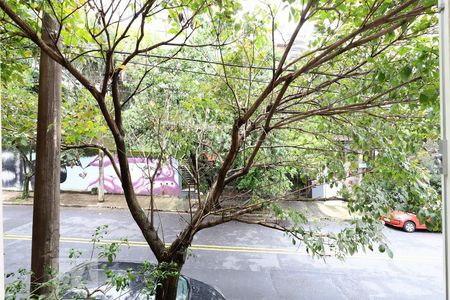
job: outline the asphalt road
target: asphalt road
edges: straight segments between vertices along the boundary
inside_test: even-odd
[[[338,299],[444,299],[442,234],[423,231],[408,234],[396,229],[385,227],[385,234],[394,252],[394,258],[390,259],[386,254],[374,253],[361,253],[342,261],[332,258],[320,260],[310,258],[301,247],[293,246],[288,238],[281,233],[260,227],[233,222],[200,232],[195,238],[190,255],[181,273],[210,284],[221,290],[228,299]],[[92,247],[90,239],[97,226],[109,224],[109,233],[103,240],[114,240],[127,237],[131,246],[122,248],[117,259],[128,261],[154,260],[127,210],[118,210],[75,208],[63,208],[61,212],[61,271],[65,271],[84,258],[90,257]],[[4,206],[5,272],[12,272],[22,267],[29,268],[30,264],[32,206]],[[159,215],[165,225],[163,228],[167,243],[173,239],[184,222],[183,217],[173,213],[163,213]],[[84,254],[75,262],[68,258],[70,248],[78,249]]]

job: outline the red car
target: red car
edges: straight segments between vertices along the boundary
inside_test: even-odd
[[[405,231],[410,233],[415,231],[417,229],[427,229],[425,224],[420,223],[419,220],[415,214],[402,211],[393,211],[387,216],[383,216],[382,219],[385,223],[392,226],[401,228]]]

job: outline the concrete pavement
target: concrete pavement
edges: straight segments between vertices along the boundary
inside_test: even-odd
[[[105,194],[105,198],[103,202],[99,202],[96,194],[73,192],[61,192],[60,202],[62,207],[77,207],[100,208],[127,209],[127,205],[123,194]],[[188,210],[188,201],[184,199],[180,198],[165,196],[155,196],[155,209],[162,211],[178,211],[183,212]],[[21,199],[21,192],[13,191],[3,191],[3,204],[12,205],[33,205],[32,191],[29,198],[25,199]],[[150,203],[150,196],[144,196],[138,195],[137,198],[142,207],[145,208],[149,207]]]
[[[338,221],[347,220],[351,218],[348,212],[345,202],[336,200],[330,201],[312,201],[284,201],[279,203],[283,207],[291,207],[299,210],[305,213],[310,220],[325,220]],[[98,202],[97,195],[88,193],[83,193],[61,192],[61,206],[66,207],[110,208],[117,209],[128,209],[124,196],[120,194],[105,194],[105,202]],[[156,196],[154,199],[156,209],[160,211],[181,212],[189,212],[189,203],[187,199],[163,196]],[[20,198],[22,192],[12,191],[3,191],[3,203],[9,205],[32,205],[33,201],[32,196],[24,200]],[[148,208],[150,204],[150,196],[137,196],[138,200],[143,208]]]
[[[443,299],[442,252],[442,234],[420,231],[410,234],[392,228],[386,227],[384,232],[394,252],[394,258],[390,259],[387,255],[378,252],[360,253],[343,262],[333,258],[322,260],[313,259],[306,255],[303,246],[293,246],[288,238],[281,233],[262,227],[232,222],[199,232],[194,239],[192,249],[182,273],[217,287],[231,300],[276,299],[336,300],[413,299]],[[63,208],[61,212],[61,272],[73,267],[73,260],[67,259],[70,248],[82,250],[82,258],[89,258],[92,248],[89,240],[96,226],[109,223],[109,234],[104,238],[112,240],[127,237],[131,242],[129,247],[123,247],[117,259],[128,261],[154,260],[130,214],[125,210],[113,210],[86,208]],[[4,206],[5,242],[7,271],[13,271],[20,267],[28,267],[30,263],[31,206]],[[170,242],[176,235],[184,224],[183,215],[176,213],[159,213],[166,242]]]

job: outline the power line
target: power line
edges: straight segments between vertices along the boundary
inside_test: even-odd
[[[250,81],[250,79],[248,78],[232,76],[225,76],[220,74],[214,73],[205,72],[190,70],[184,68],[168,67],[155,64],[153,64],[138,62],[130,61],[129,64],[139,65],[143,66],[148,67],[158,68],[173,71],[175,71],[191,73],[199,75],[203,75],[216,77],[225,78],[244,81]],[[257,79],[251,79],[252,82],[268,84],[271,82],[269,81],[259,80]],[[102,58],[94,56],[88,55],[85,56],[98,59]]]
[[[149,58],[167,59],[174,60],[179,60],[183,61],[203,63],[223,66],[240,68],[249,69],[263,70],[268,71],[273,71],[272,67],[261,66],[257,65],[248,65],[228,63],[224,62],[224,63],[216,61],[202,60],[204,59],[189,58],[174,56],[168,56],[152,54],[145,54],[141,53],[136,55],[139,56]],[[123,51],[114,51],[114,53],[124,55],[131,55],[131,52]],[[101,50],[92,48],[86,51],[95,52],[96,49],[98,53]],[[65,48],[76,48],[78,47],[68,46],[64,45]],[[285,71],[296,71],[292,69],[289,69]],[[32,46],[23,48],[33,48]],[[84,54],[79,57],[85,56]],[[99,58],[101,57],[96,57]]]
[[[214,73],[205,72],[189,70],[184,68],[168,67],[163,66],[155,64],[142,63],[140,62],[131,61],[127,64],[141,65],[142,66],[149,67],[158,68],[171,71],[176,71],[190,73],[199,75],[214,76],[212,77],[226,78],[236,80],[245,81],[247,82],[251,80],[248,78],[232,76],[225,76],[220,74]],[[270,81],[268,81],[256,79],[252,79],[251,82],[256,83],[270,84]],[[88,57],[97,59],[101,59],[103,58],[91,55],[86,55],[83,57]],[[35,59],[35,57],[24,57],[22,58],[16,58],[19,59]],[[300,88],[300,86],[292,85],[292,87],[295,87]]]
[[[172,60],[178,60],[192,62],[196,62],[224,66],[240,68],[261,70],[268,71],[274,71],[273,68],[255,65],[256,66],[250,65],[244,65],[213,61],[199,59],[178,57],[176,56],[169,56],[149,54],[143,54],[141,53],[136,55],[139,56],[149,58],[154,58]],[[306,72],[308,73],[318,75],[337,76],[333,74],[328,74],[323,72],[311,71]],[[121,51],[115,51],[114,53],[122,55],[128,55],[132,54],[131,52]],[[222,77],[226,76],[208,73],[205,73],[205,75],[217,76]],[[291,72],[295,72],[295,69],[286,69],[283,71]],[[244,80],[248,81],[248,79],[244,79],[240,78],[240,80]],[[270,83],[265,81],[260,81],[263,83]],[[133,63],[132,61],[127,63]],[[227,76],[231,79],[232,77]],[[101,57],[96,57],[99,58]],[[257,82],[259,81],[254,81]]]
[[[128,62],[131,64],[140,65],[150,67],[156,67],[158,68],[167,70],[184,72],[196,74],[216,77],[225,78],[244,81],[250,81],[250,79],[249,78],[230,76],[225,76],[220,74],[197,71],[190,70],[182,68],[171,67],[167,67],[158,65],[154,65],[150,64],[135,62]],[[268,81],[253,79],[252,82],[262,83],[267,84],[271,83]]]
[[[251,69],[264,70],[269,71],[273,71],[273,69],[274,68],[255,65],[243,65],[239,64],[225,63],[214,61],[205,60],[192,58],[188,58],[173,56],[175,57],[161,55],[147,54],[138,54],[138,56],[155,58],[162,59],[169,59],[185,61],[211,64],[223,66],[240,68]],[[120,51],[116,51],[114,52],[123,55],[128,55],[132,54],[130,52]]]
[[[250,79],[248,78],[239,77],[231,76],[225,76],[220,74],[214,73],[202,72],[198,71],[194,71],[182,68],[168,67],[161,66],[159,65],[155,65],[144,63],[130,61],[129,64],[142,65],[142,66],[153,67],[169,70],[176,71],[191,73],[201,75],[211,76],[230,79],[245,81],[250,81]],[[260,80],[256,79],[252,79],[251,82],[261,83],[265,84],[269,84],[272,82],[268,81]],[[291,85],[291,87],[300,88],[301,88],[301,86],[295,85]],[[172,57],[168,57],[166,58],[170,58]]]
[[[188,69],[172,67],[167,67],[155,64],[151,64],[132,61],[131,60],[128,64],[140,65],[143,66],[163,69],[173,71],[185,72],[200,75],[212,76],[214,77],[225,78],[244,81],[250,81],[250,79],[248,78],[232,76],[225,76],[220,74],[189,70]],[[252,82],[268,84],[271,82],[269,81],[259,80],[257,79],[251,79]],[[101,59],[103,58],[91,55],[86,55],[83,57],[88,57],[96,59]],[[20,58],[16,58],[16,60],[21,59],[35,59],[35,57],[22,57]],[[299,87],[297,86],[292,86],[295,87]]]

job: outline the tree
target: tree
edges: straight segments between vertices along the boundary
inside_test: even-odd
[[[36,129],[37,101],[31,101],[31,99],[37,99],[37,87],[35,83],[37,76],[37,72],[32,68],[28,57],[33,57],[36,53],[37,49],[29,41],[18,35],[2,36],[2,50],[0,53],[1,74],[2,94],[3,99],[2,104],[2,145],[17,150],[23,163],[25,176],[23,183],[24,189],[23,188],[22,198],[28,198],[30,180],[34,173],[34,168],[30,152],[34,149],[36,138]],[[18,53],[18,57],[14,55]]]
[[[21,40],[3,44],[1,61],[3,70],[1,83],[3,92],[2,112],[2,146],[9,150],[18,152],[24,168],[22,199],[29,198],[29,189],[31,185],[31,180],[34,175],[34,158],[36,139],[37,103],[39,84],[38,85],[37,53],[39,49],[33,45]],[[108,138],[106,126],[102,123],[99,109],[93,105],[90,95],[67,77],[63,77],[62,108],[62,145],[63,155],[61,159],[61,165],[71,165],[77,162],[83,151],[75,149],[73,151],[71,146],[83,143],[88,144],[104,135]],[[92,68],[90,60],[77,66],[85,71]]]
[[[22,199],[28,198],[29,192],[30,181],[34,173],[34,166],[31,154],[35,147],[36,135],[37,101],[31,101],[38,97],[33,89],[33,85],[27,84],[24,82],[33,82],[33,78],[31,74],[31,69],[27,67],[23,72],[19,80],[9,80],[1,81],[10,83],[2,87],[4,91],[2,105],[2,121],[3,137],[2,144],[7,147],[17,150],[23,163],[25,176],[23,182]]]
[[[276,205],[276,198],[266,199],[254,197],[252,202],[224,207],[221,197],[226,186],[265,166],[286,166],[289,160],[271,160],[276,149],[294,149],[284,154],[296,154],[289,165],[304,165],[304,173],[330,180],[339,180],[345,177],[345,155],[373,148],[358,137],[369,132],[368,123],[381,119],[377,126],[395,133],[395,124],[385,122],[399,116],[408,117],[424,110],[437,100],[433,81],[436,77],[435,40],[428,38],[436,21],[433,1],[344,1],[334,0],[282,1],[297,25],[281,51],[276,50],[277,8],[269,5],[265,17],[248,14],[241,17],[238,13],[239,5],[231,1],[147,1],[129,4],[118,1],[82,1],[15,3],[9,4],[0,0],[0,7],[5,14],[4,27],[29,39],[71,74],[94,98],[114,139],[124,194],[131,213],[159,263],[178,272],[185,262],[187,250],[195,234],[201,230],[234,220],[261,225],[286,232],[295,239],[303,242],[312,255],[323,255],[331,250],[338,255],[352,254],[359,249],[383,242],[373,213],[355,220],[341,232],[324,234],[308,228],[307,221],[302,213],[293,210],[283,211]],[[151,90],[152,80],[162,67],[198,48],[200,53],[218,58],[212,69],[220,80],[201,84],[192,79],[191,87],[200,93],[198,97],[181,99],[180,104],[200,118],[192,135],[196,141],[173,140],[186,145],[189,153],[216,152],[216,172],[209,190],[176,238],[166,247],[154,222],[153,207],[147,215],[137,201],[131,178],[128,161],[129,140],[123,123],[127,108],[139,94]],[[36,33],[40,22],[35,22],[37,7],[53,14],[60,24],[59,34],[63,37],[66,48],[57,52]],[[89,59],[93,56],[102,64],[101,82],[93,82],[75,66],[75,61]],[[271,208],[279,219],[292,221],[290,227],[278,222],[247,220],[245,214],[262,208]],[[175,299],[178,276],[161,279],[156,299]],[[296,54],[293,47],[307,22],[315,25],[314,37],[305,51]],[[130,91],[121,89],[121,81],[131,65],[140,73]],[[216,106],[217,130],[201,127],[205,121],[211,122],[206,108],[211,104]],[[162,26],[157,15],[163,15],[169,28],[164,36],[151,35],[151,30]],[[368,213],[375,198],[354,208]],[[164,54],[153,64],[146,63],[157,50]],[[204,31],[206,42],[199,43],[195,33]],[[167,96],[174,95],[173,90],[160,88],[159,93]],[[183,83],[182,75],[172,74]],[[264,68],[256,69],[257,63],[264,64]],[[165,124],[182,132],[176,125]],[[249,66],[243,72],[239,65]],[[150,100],[157,95],[149,93]]]

